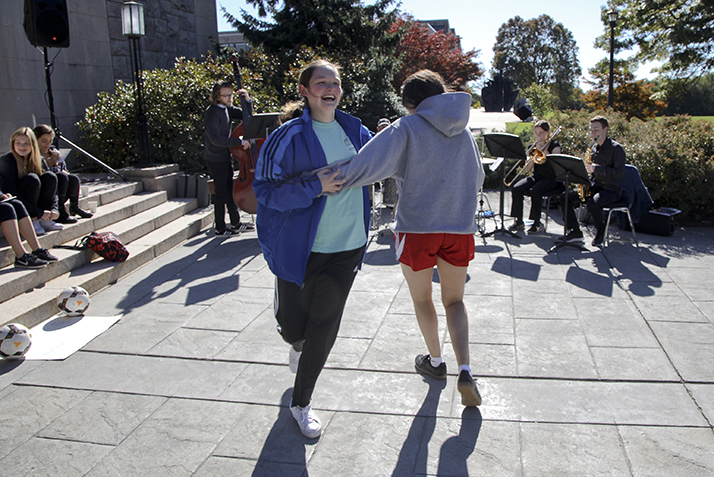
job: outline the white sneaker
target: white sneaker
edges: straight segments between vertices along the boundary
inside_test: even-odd
[[[40,226],[46,231],[53,231],[62,230],[64,226],[52,220],[47,220],[39,219],[38,221]]]
[[[321,432],[321,422],[309,405],[305,407],[295,406],[292,405],[292,400],[291,398],[290,407],[293,416],[297,422],[301,432],[306,438],[316,438],[320,436]]]
[[[289,368],[293,373],[297,373],[298,366],[302,351],[297,351],[291,344],[289,354]]]
[[[37,236],[44,235],[46,232],[44,228],[40,225],[39,220],[33,220],[32,222],[35,233]]]

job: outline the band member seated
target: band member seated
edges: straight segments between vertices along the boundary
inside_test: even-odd
[[[204,156],[211,176],[214,182],[215,192],[214,212],[215,216],[215,235],[233,235],[241,232],[254,230],[254,225],[249,223],[241,223],[240,214],[232,195],[234,174],[230,148],[241,146],[244,142],[239,138],[231,138],[231,125],[234,120],[240,121],[244,118],[242,108],[234,107],[232,103],[233,93],[232,85],[227,81],[213,85],[211,97],[211,105],[206,109],[204,117]],[[241,89],[237,93],[245,98],[249,107],[252,106],[247,90]],[[226,208],[228,212],[231,224],[226,226],[225,219]]]
[[[587,207],[593,219],[596,229],[596,234],[591,244],[593,246],[601,246],[604,239],[605,224],[603,208],[618,201],[623,193],[620,184],[625,171],[626,155],[623,147],[608,137],[609,124],[607,119],[602,116],[596,116],[590,120],[590,132],[595,144],[590,148],[591,163],[585,165],[590,177],[589,196],[586,200]],[[569,200],[567,223],[573,225],[563,239],[569,242],[583,241],[583,237],[573,206],[574,201]],[[565,192],[560,197],[562,207],[565,201]]]
[[[515,218],[513,223],[508,229],[514,232],[525,227],[523,220],[524,197],[528,194],[531,198],[531,204],[529,218],[533,222],[527,232],[531,234],[541,232],[543,227],[540,221],[542,209],[543,197],[563,190],[563,184],[556,181],[549,166],[545,164],[537,164],[529,157],[524,167],[523,173],[533,171],[533,175],[522,179],[513,186],[512,195],[511,216]],[[555,140],[549,143],[546,151],[544,151],[551,131],[549,123],[545,120],[539,120],[534,127],[534,133],[536,137],[536,142],[528,147],[544,152],[547,154],[561,154],[561,144]]]

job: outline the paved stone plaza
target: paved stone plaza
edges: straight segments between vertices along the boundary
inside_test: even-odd
[[[394,257],[391,232],[372,232],[365,263],[353,287],[336,346],[317,385],[312,402],[323,422],[324,434],[315,441],[302,437],[287,407],[293,379],[287,365],[288,348],[276,332],[272,309],[274,279],[263,260],[255,233],[216,239],[210,229],[92,296],[91,315],[125,314],[119,322],[65,361],[6,361],[0,364],[0,423],[0,476],[400,476],[629,475],[682,476],[714,475],[714,229],[679,229],[672,238],[639,234],[640,249],[633,247],[630,233],[615,231],[615,241],[605,250],[546,252],[563,229],[556,210],[545,234],[514,239],[503,234],[477,239],[476,258],[470,266],[466,292],[473,368],[483,397],[481,409],[463,409],[455,388],[456,367],[450,343],[443,348],[450,375],[444,383],[414,373],[413,356],[425,350],[404,278]],[[438,305],[439,284],[435,275],[433,292]]]

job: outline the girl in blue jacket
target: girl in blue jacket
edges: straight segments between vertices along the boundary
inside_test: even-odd
[[[335,179],[339,172],[326,170],[316,175],[305,174],[334,162],[348,160],[370,139],[371,134],[358,119],[336,109],[342,95],[340,75],[337,65],[319,59],[301,70],[298,89],[304,101],[304,110],[300,116],[287,122],[269,136],[259,154],[253,186],[258,200],[257,220],[258,238],[265,258],[276,279],[274,311],[282,338],[291,345],[289,359],[291,369],[296,375],[290,408],[304,436],[316,439],[321,433],[321,423],[310,406],[313,390],[336,338],[347,298],[363,256],[369,227],[370,206],[367,187],[357,188],[329,197],[321,194],[341,191],[343,181]]]

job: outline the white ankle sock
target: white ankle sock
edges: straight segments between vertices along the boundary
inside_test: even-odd
[[[460,373],[465,370],[466,371],[468,371],[469,375],[472,375],[472,371],[470,365],[466,364],[463,364],[459,366],[459,373]]]
[[[436,368],[437,367],[443,362],[443,358],[441,357],[436,357],[430,356],[430,362],[431,366]]]

